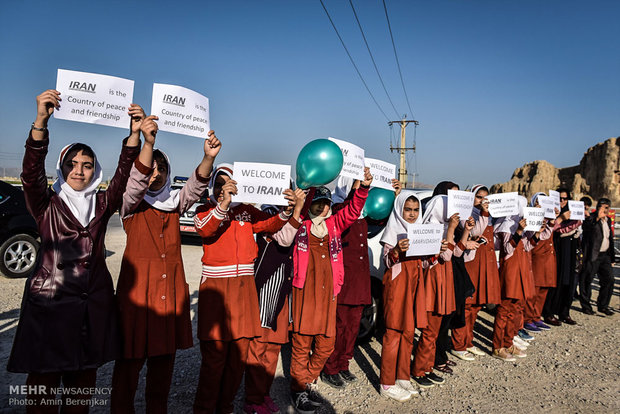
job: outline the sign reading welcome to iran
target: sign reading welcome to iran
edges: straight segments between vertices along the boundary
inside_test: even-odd
[[[524,230],[529,231],[538,232],[541,228],[543,224],[544,216],[545,213],[544,209],[535,207],[524,207],[524,217],[526,220],[527,224]]]
[[[186,88],[178,86],[164,84],[154,83],[153,88],[151,108],[151,115],[155,115],[159,117],[158,125],[159,130],[206,139],[210,129],[209,106],[209,99],[201,94]]]
[[[538,203],[539,203],[540,207],[544,209],[544,216],[545,218],[554,219],[556,218],[555,210],[556,206],[555,208],[556,203],[555,202],[551,197],[547,196],[540,195],[537,199]]]
[[[290,179],[291,165],[261,163],[235,162],[233,169],[233,178],[237,183],[238,194],[233,196],[233,201],[238,202],[275,205],[285,206],[289,204],[284,196],[284,190],[290,188]]]
[[[573,220],[579,220],[584,221],[585,219],[585,207],[584,202],[581,201],[569,200],[568,205],[570,213],[570,219]]]
[[[376,159],[369,158],[365,158],[365,166],[370,168],[370,172],[373,176],[373,180],[371,186],[385,189],[393,191],[392,182],[396,175],[396,165],[389,163]]]
[[[364,160],[365,156],[363,149],[351,143],[330,137],[328,139],[338,145],[342,152],[343,156],[343,166],[340,175],[346,177],[362,180],[364,179],[364,170],[365,164]]]
[[[129,129],[130,121],[128,114],[128,110],[133,98],[134,81],[106,75],[60,69],[58,69],[56,89],[61,93],[61,107],[54,111],[53,116],[58,119],[103,125]]]
[[[409,224],[407,227],[407,237],[409,240],[409,248],[406,253],[406,256],[415,256],[434,255],[439,253],[441,248],[441,242],[443,238],[444,228],[444,224]]]
[[[465,220],[471,216],[473,208],[475,194],[471,192],[467,191],[455,190],[448,190],[447,207],[447,217],[449,218],[456,213],[459,213],[460,219]]]
[[[519,215],[518,194],[517,192],[511,192],[507,193],[500,193],[487,196],[489,203],[489,212],[491,216],[495,218]]]

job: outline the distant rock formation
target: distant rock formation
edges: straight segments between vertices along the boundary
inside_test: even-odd
[[[605,197],[609,198],[614,206],[620,206],[620,137],[616,138],[611,138],[588,149],[577,166],[557,168],[548,162],[543,160],[531,162],[515,170],[510,180],[505,183],[492,185],[491,193],[516,191],[529,198],[534,194],[540,191],[547,193],[549,189],[556,189],[560,187],[567,187],[571,192],[572,198],[577,200],[585,195],[591,196],[595,203],[598,198]]]

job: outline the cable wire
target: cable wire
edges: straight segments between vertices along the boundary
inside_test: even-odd
[[[415,119],[406,90],[399,61],[396,49],[393,35],[389,18],[386,4],[385,0],[383,0],[383,4],[386,18],[393,48],[394,53],[399,73],[402,87],[405,95],[406,100],[410,113],[411,113],[411,117]]]
[[[400,116],[394,105],[394,104],[387,90],[381,75],[379,71],[373,55],[370,48],[364,32],[357,14],[353,4],[352,0],[349,0],[350,5],[356,20],[362,36],[367,49],[378,77],[385,93],[396,115],[397,120]]]
[[[370,95],[375,104],[379,110],[383,115],[388,122],[390,120],[379,104],[370,90],[367,84],[354,61],[350,53],[338,31],[329,13],[326,8],[325,3],[324,5],[323,0],[319,0],[329,20],[339,39],[349,58],[366,89]]]

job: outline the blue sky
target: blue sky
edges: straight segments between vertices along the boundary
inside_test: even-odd
[[[0,10],[0,85],[3,91],[0,105],[0,166],[18,166],[27,132],[36,114],[35,95],[55,86],[57,68],[107,74],[135,80],[134,101],[150,109],[152,83],[171,83],[192,89],[210,98],[211,124],[224,146],[218,161],[255,161],[293,164],[300,149],[310,140],[331,136],[364,146],[367,156],[397,163],[397,155],[390,152],[390,129],[357,76],[318,0],[294,1],[188,1],[184,2],[70,1],[43,2],[3,0]],[[386,0],[407,92],[417,121],[417,180],[431,185],[448,178],[464,186],[480,182],[488,185],[508,180],[514,169],[531,160],[545,159],[557,166],[577,165],[587,147],[620,134],[620,1],[408,1]],[[355,0],[354,4],[382,76],[399,114],[409,113],[399,78],[381,0]],[[51,119],[50,169],[54,165],[60,147],[77,140],[91,144],[97,153],[107,176],[113,171],[125,133],[120,129]],[[374,96],[391,120],[397,119],[376,76],[348,1],[323,0]],[[171,156],[173,174],[188,174],[201,159],[201,141],[195,138],[161,132],[157,144]],[[413,128],[407,128],[408,144],[413,140]]]

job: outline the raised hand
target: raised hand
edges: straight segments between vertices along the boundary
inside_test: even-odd
[[[518,224],[518,230],[522,232],[527,226],[527,220],[524,218],[520,220]]]
[[[475,224],[475,220],[470,216],[465,222],[465,230],[469,232],[474,228]]]
[[[45,91],[36,97],[37,107],[37,113],[36,118],[34,123],[35,127],[40,128],[47,128],[47,123],[55,108],[60,108],[60,101],[63,101],[60,97],[60,92],[54,89],[50,89]]]
[[[364,170],[364,180],[360,184],[366,187],[370,186],[373,180],[373,177],[370,171],[369,167],[365,167]]]
[[[146,116],[144,110],[139,105],[135,104],[131,104],[129,107],[128,114],[131,118],[130,124],[131,134],[139,134],[141,129],[142,122],[143,122]]]
[[[460,221],[460,218],[458,213],[454,213],[449,219],[448,226],[449,229],[455,229],[458,225]]]
[[[214,131],[210,130],[204,144],[204,153],[207,158],[215,159],[222,147],[221,143],[216,136]]]
[[[158,116],[150,115],[144,119],[141,123],[140,129],[143,135],[145,140],[145,144],[154,145],[157,132],[158,132],[158,124],[154,121],[158,120]]]
[[[284,210],[284,212],[288,215],[290,215],[292,210],[296,205],[296,199],[294,191],[291,189],[285,189],[283,193],[286,200],[287,200],[288,204]]]
[[[395,190],[395,196],[398,196],[400,193],[402,189],[402,184],[399,180],[395,179],[392,179],[392,183],[391,181],[392,186]]]
[[[481,211],[488,213],[489,209],[488,210],[489,204],[489,202],[487,198],[485,197],[481,203]]]
[[[238,190],[236,186],[237,182],[231,179],[226,182],[222,187],[221,191],[222,193],[223,199],[220,205],[221,205],[222,209],[227,210],[232,200],[232,195],[236,195]]]

